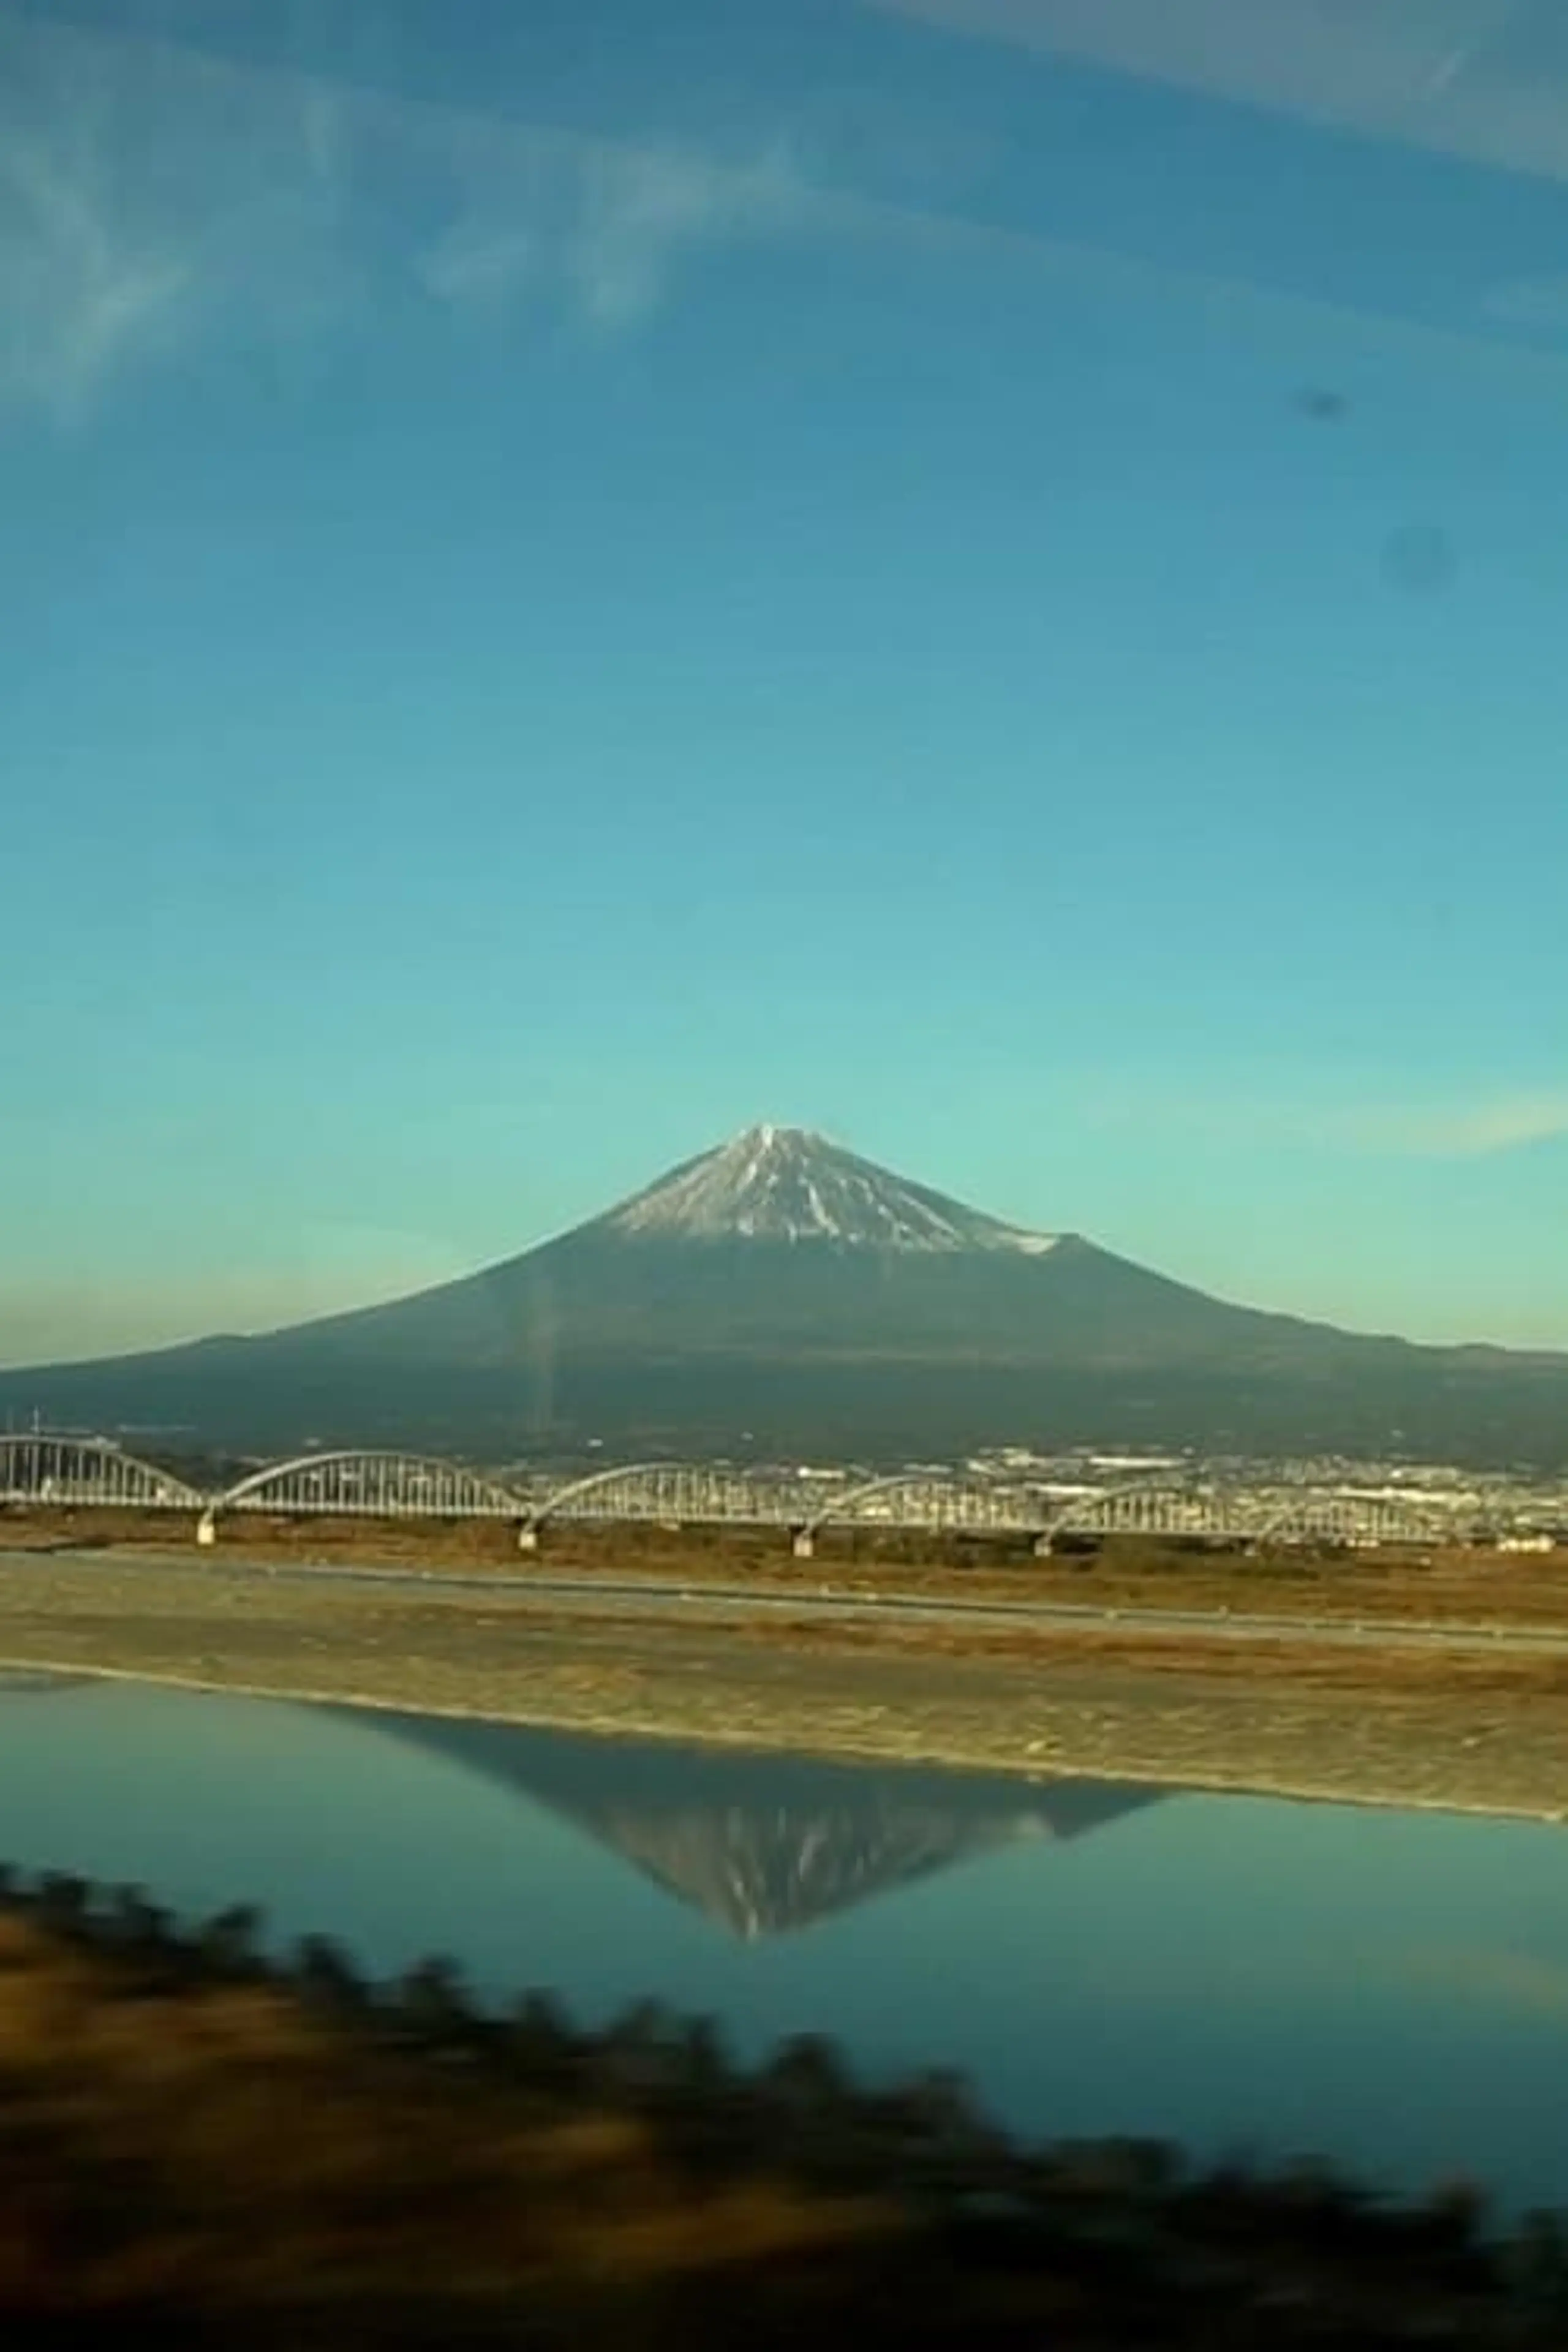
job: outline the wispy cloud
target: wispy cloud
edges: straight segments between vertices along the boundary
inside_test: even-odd
[[[1342,1114],[1338,1125],[1345,1137],[1367,1149],[1435,1158],[1473,1158],[1509,1152],[1568,1136],[1568,1089],[1505,1096],[1433,1107],[1394,1108]]]
[[[639,324],[660,305],[681,262],[701,250],[833,226],[838,210],[830,195],[809,183],[783,139],[740,161],[721,160],[679,146],[620,144],[550,131],[471,125],[448,159],[463,192],[454,217],[418,255],[417,267],[426,287],[447,301],[490,307],[526,292],[565,301],[580,317],[600,329],[623,329]]]
[[[183,351],[216,328],[247,343],[299,335],[342,309],[346,292],[345,191],[336,96],[300,76],[248,74],[163,43],[112,39],[0,17],[0,405],[41,410],[68,420],[91,408],[107,386]]]
[[[1229,1146],[1429,1160],[1480,1159],[1520,1150],[1568,1138],[1568,1087],[1401,1101],[1396,1096],[1353,1103],[1312,1090],[1281,1100],[1249,1088],[1164,1090],[1153,1083],[1129,1086],[1087,1104],[1086,1115],[1099,1124],[1195,1135]]]
[[[699,245],[772,236],[820,221],[825,206],[812,195],[782,146],[738,168],[722,168],[679,152],[598,152],[584,161],[579,216],[565,252],[569,276],[588,315],[611,327],[635,321],[658,303],[670,263],[680,251]]]
[[[511,307],[523,296],[550,301],[596,330],[626,330],[647,320],[669,292],[680,265],[706,249],[834,225],[834,200],[810,184],[785,139],[772,135],[722,156],[672,143],[595,139],[224,60],[169,42],[110,37],[0,18],[0,406],[79,418],[116,383],[196,348],[274,349],[395,311],[414,293],[441,308]]]
[[[168,341],[194,292],[192,255],[150,226],[119,218],[104,158],[90,139],[72,134],[73,125],[25,119],[0,126],[0,393],[61,410],[77,409],[104,378]],[[18,84],[9,77],[14,106]]]

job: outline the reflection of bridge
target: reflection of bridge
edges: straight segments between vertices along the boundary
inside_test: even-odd
[[[514,1486],[456,1462],[371,1449],[319,1452],[259,1467],[222,1489],[205,1489],[100,1437],[35,1432],[0,1436],[0,1505],[188,1512],[201,1544],[214,1542],[219,1519],[227,1514],[441,1521],[488,1518],[515,1525],[520,1549],[534,1551],[549,1525],[775,1528],[790,1535],[797,1557],[806,1558],[829,1528],[1019,1537],[1043,1554],[1068,1538],[1135,1536],[1232,1544],[1378,1546],[1475,1540],[1482,1531],[1475,1517],[1432,1497],[1292,1485],[1177,1482],[1155,1471],[1104,1491],[1070,1493],[1042,1483],[994,1482],[921,1471],[863,1478],[673,1463],[617,1465],[563,1483]]]

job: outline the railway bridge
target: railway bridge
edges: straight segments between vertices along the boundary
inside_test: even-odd
[[[1477,1539],[1479,1523],[1435,1498],[1300,1485],[1182,1480],[1153,1471],[1097,1492],[1070,1492],[1043,1482],[988,1480],[922,1468],[872,1476],[740,1469],[723,1465],[662,1461],[617,1465],[563,1481],[518,1484],[454,1460],[386,1449],[318,1450],[258,1466],[222,1487],[207,1489],[103,1436],[34,1431],[0,1436],[0,1506],[153,1511],[189,1516],[198,1545],[213,1546],[223,1519],[238,1515],[437,1521],[488,1519],[512,1525],[521,1551],[535,1552],[552,1525],[776,1528],[800,1559],[810,1559],[824,1535],[851,1528],[1023,1538],[1043,1557],[1067,1540],[1132,1536],[1245,1546],[1421,1545]]]

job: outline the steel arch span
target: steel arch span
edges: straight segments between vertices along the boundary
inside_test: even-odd
[[[808,1548],[828,1526],[883,1526],[936,1532],[1044,1533],[1050,1517],[1046,1497],[1034,1489],[953,1479],[927,1473],[902,1472],[881,1475],[842,1489],[821,1501],[800,1525],[796,1545]],[[887,1509],[868,1508],[886,1502]]]
[[[127,1453],[109,1439],[35,1432],[0,1435],[0,1503],[182,1509],[202,1509],[207,1497],[167,1470]]]
[[[534,1502],[526,1513],[524,1541],[552,1521],[682,1525],[721,1524],[786,1525],[800,1515],[801,1504],[795,1497],[793,1514],[787,1486],[720,1466],[667,1462],[616,1465],[574,1479]]]
[[[1258,1532],[1260,1516],[1255,1498],[1224,1489],[1176,1486],[1146,1478],[1093,1495],[1079,1496],[1050,1512],[1046,1532],[1051,1539],[1068,1535],[1144,1535],[1155,1537],[1191,1536],[1236,1538]]]
[[[1303,1494],[1285,1499],[1258,1529],[1258,1542],[1292,1543],[1329,1542],[1351,1545],[1417,1544],[1466,1539],[1470,1528],[1448,1511],[1387,1496]]]
[[[1194,1538],[1249,1544],[1342,1544],[1419,1543],[1462,1538],[1468,1530],[1449,1514],[1417,1503],[1388,1497],[1328,1494],[1296,1488],[1177,1487],[1144,1483],[1079,1499],[1052,1517],[1047,1532],[1051,1540],[1068,1535],[1140,1536],[1166,1538]]]
[[[226,1513],[259,1511],[315,1516],[523,1518],[528,1506],[521,1496],[460,1464],[394,1451],[350,1449],[305,1455],[263,1466],[205,1502],[200,1538],[210,1543],[217,1517]]]

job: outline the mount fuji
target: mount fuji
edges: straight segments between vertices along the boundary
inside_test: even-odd
[[[450,1446],[501,1458],[530,1449],[568,1454],[595,1440],[606,1449],[878,1459],[956,1454],[987,1443],[1186,1444],[1235,1453],[1409,1452],[1474,1463],[1568,1460],[1568,1358],[1477,1348],[1426,1349],[1223,1302],[1068,1233],[1033,1231],[985,1213],[799,1129],[760,1125],[689,1160],[604,1213],[515,1257],[405,1298],[248,1338],[218,1337],[141,1356],[0,1375],[0,1408],[100,1427],[183,1427],[203,1445],[265,1449],[317,1441]]]

